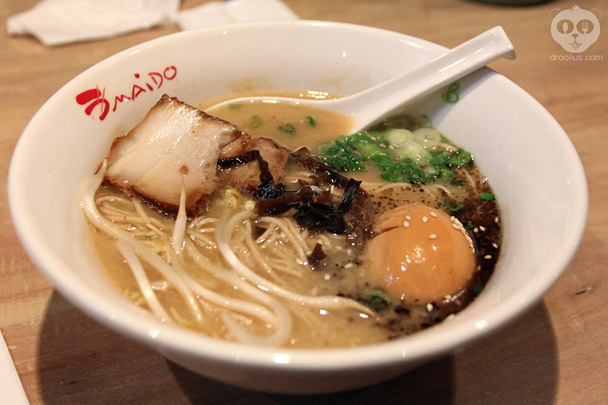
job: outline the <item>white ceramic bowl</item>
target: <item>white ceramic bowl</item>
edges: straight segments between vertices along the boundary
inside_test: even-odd
[[[550,114],[529,95],[507,79],[485,68],[461,81],[460,101],[445,105],[437,93],[417,103],[415,112],[427,113],[438,128],[463,147],[473,152],[494,189],[503,211],[504,245],[494,276],[480,297],[456,318],[409,337],[367,347],[335,350],[292,350],[261,348],[219,341],[163,323],[127,302],[109,283],[93,257],[85,230],[85,219],[78,205],[78,189],[94,172],[107,152],[112,139],[133,127],[164,92],[193,104],[230,93],[245,82],[254,90],[321,90],[347,95],[414,68],[442,52],[444,48],[416,38],[372,28],[334,23],[302,21],[233,25],[175,34],[131,48],[95,65],[65,85],[38,112],[23,133],[14,154],[9,174],[9,200],[15,226],[24,246],[34,262],[65,298],[101,323],[152,348],[181,365],[206,376],[242,387],[278,393],[317,393],[344,390],[372,384],[402,373],[428,360],[446,354],[492,332],[537,302],[566,268],[579,243],[585,223],[588,202],[585,176],[579,159],[566,134]],[[86,111],[98,89],[102,100],[87,116]]]

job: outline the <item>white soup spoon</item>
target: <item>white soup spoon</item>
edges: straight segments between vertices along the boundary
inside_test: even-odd
[[[357,133],[404,109],[405,105],[414,100],[431,93],[457,80],[499,58],[503,57],[515,59],[514,49],[502,27],[497,26],[436,57],[424,65],[414,70],[393,78],[360,92],[340,98],[321,100],[298,98],[260,96],[256,97],[245,97],[227,100],[206,109],[210,113],[224,106],[257,102],[284,103],[321,108],[343,113],[353,118],[353,123],[350,133]]]

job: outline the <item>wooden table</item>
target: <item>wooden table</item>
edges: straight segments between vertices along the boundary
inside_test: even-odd
[[[315,403],[341,403],[574,404],[608,403],[608,330],[604,322],[608,321],[608,210],[601,208],[608,195],[608,165],[604,161],[608,146],[608,3],[597,0],[579,0],[574,2],[584,9],[598,8],[604,15],[601,37],[583,54],[588,60],[556,60],[552,55],[568,55],[550,36],[551,10],[571,8],[573,1],[556,1],[532,7],[504,7],[463,0],[284,0],[303,19],[331,20],[368,25],[402,32],[451,47],[495,25],[503,25],[519,53],[516,61],[497,61],[491,66],[532,94],[554,115],[569,135],[581,157],[588,177],[590,196],[589,225],[576,255],[561,279],[539,304],[505,330],[463,351],[431,363],[388,382],[362,390],[314,398]],[[0,34],[0,160],[2,168],[0,202],[0,326],[26,393],[31,403],[247,403],[264,404],[312,402],[311,397],[291,397],[246,391],[203,378],[169,362],[161,356],[106,329],[67,303],[38,272],[15,237],[5,195],[10,156],[25,125],[47,98],[78,73],[110,55],[141,42],[177,31],[176,26],[164,26],[111,39],[50,48],[29,37],[10,38],[4,33]],[[33,7],[35,0],[0,0],[0,20],[3,26],[7,17]],[[183,9],[199,5],[205,1],[183,0]]]

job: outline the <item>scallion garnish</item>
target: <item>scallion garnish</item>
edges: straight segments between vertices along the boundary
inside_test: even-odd
[[[368,290],[361,293],[361,298],[362,302],[370,308],[375,311],[380,311],[390,306],[391,301],[389,296],[384,291],[378,290]]]
[[[307,116],[307,121],[311,127],[316,127],[316,122],[314,118],[315,117],[309,116]]]
[[[414,141],[409,141],[406,134],[401,134],[394,130],[388,130],[342,136],[334,141],[322,145],[319,150],[319,155],[328,163],[332,164],[340,171],[364,171],[366,162],[375,165],[380,171],[380,176],[383,180],[393,182],[408,182],[414,184],[421,184],[432,183],[437,181],[450,184],[459,184],[455,177],[455,170],[471,163],[473,159],[472,154],[461,149],[448,150],[431,148],[427,149],[421,144]]]
[[[451,216],[455,216],[461,213],[466,208],[463,204],[456,201],[448,201],[447,199],[443,199],[442,202],[443,208],[444,206],[446,210]]]
[[[494,200],[494,194],[492,193],[488,192],[486,193],[481,193],[480,196],[481,200],[486,201],[490,201]]]
[[[262,123],[262,119],[257,115],[253,115],[251,119],[250,126],[253,128],[258,128]]]
[[[278,129],[282,132],[292,136],[296,134],[296,129],[291,123],[287,123],[278,127]]]
[[[484,284],[480,283],[476,285],[473,291],[474,294],[479,295],[482,291],[484,288]]]
[[[442,93],[442,99],[447,103],[456,103],[459,99],[459,95],[458,91],[460,87],[459,83],[453,82],[448,87],[446,91],[447,92]]]

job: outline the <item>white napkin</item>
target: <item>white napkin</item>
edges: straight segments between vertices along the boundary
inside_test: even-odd
[[[179,0],[43,0],[34,7],[28,11],[11,17],[7,20],[7,32],[11,35],[29,34],[34,36],[44,44],[49,46],[108,37],[140,29],[149,28],[156,25],[172,23],[175,19],[180,5]]]
[[[22,386],[18,375],[16,371],[9,352],[1,332],[0,333],[0,392],[2,395],[2,401],[7,404],[16,405],[27,405],[29,403]]]
[[[262,20],[294,20],[298,18],[281,0],[232,0],[225,2],[213,2],[191,9],[182,11],[178,15],[177,22],[182,30],[190,30],[212,25],[239,22]]]
[[[69,43],[110,37],[133,31],[176,22],[183,31],[213,25],[243,21],[266,20],[291,20],[299,18],[280,0],[246,0],[216,1],[191,9],[178,12],[180,0],[43,0],[31,9],[9,18],[6,27],[9,35],[32,35],[48,46],[60,45]]]

